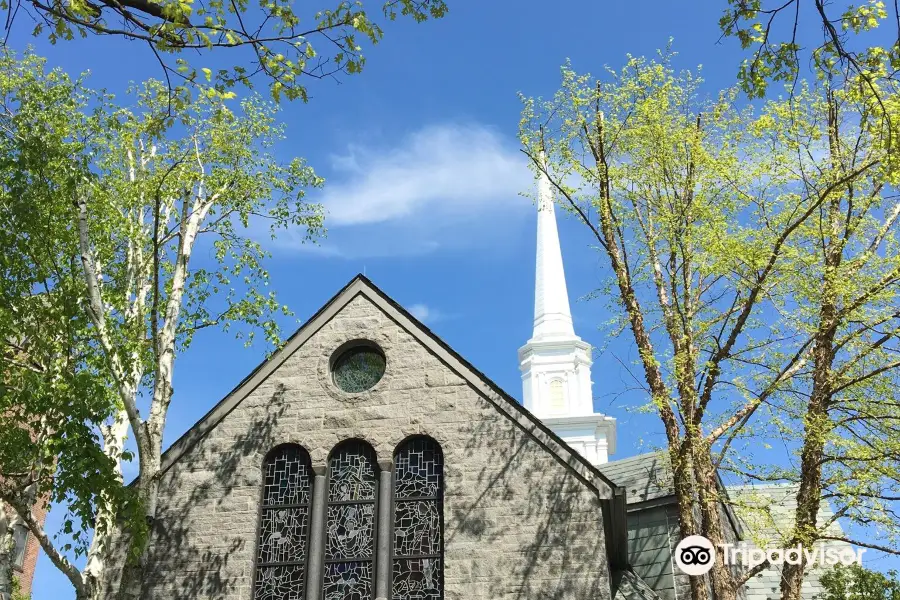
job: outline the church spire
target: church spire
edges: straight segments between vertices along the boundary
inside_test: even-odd
[[[551,183],[545,172],[541,170],[538,185],[538,211],[534,322],[533,339],[542,339],[558,337],[575,337],[568,297],[555,213]],[[540,158],[545,170],[547,164],[542,151]]]
[[[616,438],[615,419],[594,412],[591,375],[591,346],[575,334],[571,315],[555,213],[551,183],[546,173],[546,157],[540,152],[541,167],[538,179],[537,231],[534,327],[532,337],[518,352],[523,383],[524,405],[565,441],[593,464],[604,464],[615,450]]]

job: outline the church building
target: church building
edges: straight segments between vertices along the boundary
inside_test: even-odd
[[[539,190],[534,332],[518,353],[523,383],[522,404],[497,386],[366,278],[358,275],[164,454],[158,516],[151,530],[146,598],[150,600],[605,600],[687,599],[687,577],[673,566],[672,552],[679,539],[665,454],[649,454],[610,463],[616,451],[616,420],[593,410],[590,346],[574,333],[550,186],[542,179]],[[742,522],[729,510],[727,530],[740,539]]]

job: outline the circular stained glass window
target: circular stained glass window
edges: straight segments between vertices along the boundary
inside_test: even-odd
[[[356,345],[340,353],[332,365],[333,379],[338,388],[349,393],[357,393],[370,389],[383,377],[386,366],[386,361],[383,353],[377,348],[372,345]]]

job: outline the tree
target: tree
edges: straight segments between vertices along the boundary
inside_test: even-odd
[[[900,8],[897,2],[887,4],[882,0],[868,0],[860,4],[819,0],[809,3],[796,0],[769,2],[762,0],[726,0],[727,6],[719,22],[723,35],[737,37],[743,48],[752,50],[751,58],[744,61],[739,72],[739,80],[743,89],[752,96],[763,97],[770,82],[797,83],[805,57],[815,70],[861,79],[872,88],[885,84],[885,79],[896,81],[896,74],[900,67]],[[815,44],[806,58],[805,37],[812,34],[806,29],[808,24],[819,30]],[[885,31],[882,36],[874,33],[882,26],[891,28],[895,32]]]
[[[838,565],[830,571],[822,575],[820,581],[826,593],[817,596],[817,600],[900,600],[900,582],[895,571],[890,571],[886,574],[866,569],[859,565],[852,565],[848,567]]]
[[[896,375],[898,269],[895,184],[898,170],[878,125],[878,105],[862,86],[840,92],[823,85],[799,88],[806,111],[796,112],[791,100],[769,102],[758,116],[735,107],[735,90],[706,101],[699,96],[699,79],[689,73],[675,75],[667,53],[658,62],[634,59],[604,82],[563,67],[561,90],[548,102],[525,98],[519,137],[536,171],[549,179],[561,202],[596,237],[612,273],[611,291],[622,328],[631,329],[646,391],[662,422],[672,468],[682,536],[702,534],[716,544],[724,543],[724,501],[718,485],[719,469],[741,464],[733,456],[754,423],[767,428],[757,413],[778,414],[784,424],[801,401],[799,420],[783,430],[793,434],[798,452],[810,462],[798,473],[768,471],[766,475],[801,483],[796,541],[812,542],[827,525],[814,522],[823,489],[821,475],[811,464],[825,460],[824,449],[854,449],[832,464],[849,466],[852,475],[840,491],[848,506],[838,516],[852,515],[897,527],[883,493],[898,481],[894,448],[899,415],[893,402],[874,402],[872,386],[889,395]],[[805,415],[820,392],[816,382],[837,379],[849,420],[829,429],[827,441],[820,448],[822,426]],[[735,576],[718,557],[710,576],[716,598],[729,600],[755,571]],[[821,285],[835,276],[842,286],[835,318],[823,317]],[[842,236],[842,251],[849,256],[837,272],[826,268],[817,252]],[[834,332],[841,365],[821,360],[817,332]],[[699,578],[691,579],[694,600],[708,598],[709,591]],[[803,578],[803,566],[785,578],[792,582],[784,598],[797,598],[792,586]],[[826,214],[837,220],[837,237],[825,232]],[[882,469],[869,477],[859,473],[859,463]],[[885,452],[860,453],[867,443]],[[864,502],[873,493],[885,499]]]
[[[0,543],[0,598],[6,600],[13,594],[11,572],[14,528],[28,523],[34,503],[57,501],[69,506],[63,528],[72,535],[63,546],[77,555],[88,553],[90,540],[82,534],[81,524],[91,525],[100,492],[108,503],[121,506],[125,499],[119,467],[102,444],[99,427],[117,411],[100,356],[92,349],[86,316],[79,304],[83,287],[77,267],[77,237],[66,214],[71,212],[71,194],[83,172],[79,157],[86,157],[91,142],[86,122],[71,119],[89,98],[59,72],[42,74],[43,63],[31,55],[18,62],[7,52],[2,57],[4,77],[0,81],[0,219],[0,375],[0,498],[3,539]],[[62,555],[49,554],[55,561]]]
[[[35,244],[52,244],[59,230],[68,234],[63,253],[88,339],[92,368],[103,374],[90,380],[109,382],[115,408],[97,429],[93,451],[100,447],[113,474],[117,476],[128,431],[135,440],[139,470],[133,501],[111,484],[84,498],[71,491],[86,507],[80,523],[93,529],[93,537],[80,548],[89,555],[86,569],[79,572],[21,505],[16,506],[52,560],[68,576],[80,598],[99,597],[111,591],[140,598],[145,531],[155,518],[164,425],[173,394],[172,380],[177,354],[189,346],[197,332],[213,326],[233,331],[249,343],[259,331],[272,346],[280,343],[276,315],[290,312],[267,290],[266,249],[247,232],[251,223],[268,223],[271,232],[293,226],[311,237],[321,231],[322,209],[305,201],[305,190],[323,183],[301,159],[281,163],[271,154],[283,131],[275,122],[275,106],[256,97],[238,103],[211,94],[192,99],[183,91],[173,98],[165,84],[153,80],[133,90],[134,108],[115,108],[110,97],[92,93],[59,72],[44,73],[42,61],[28,56],[23,63],[6,53],[6,67],[17,75],[8,82],[15,125],[20,116],[25,133],[31,125],[19,107],[37,105],[31,120],[55,116],[53,131],[70,147],[62,168],[69,174],[66,187],[57,186],[57,171],[45,171],[37,165],[25,175],[47,185],[60,229],[41,233],[34,222]],[[131,540],[132,553],[122,581],[110,541],[122,535]],[[55,453],[55,460],[83,461],[93,467],[94,456]],[[199,244],[209,248],[209,258],[198,263],[193,255]],[[59,283],[56,272],[47,275],[51,290]],[[39,94],[23,84],[30,76]],[[14,129],[12,152],[22,132]],[[38,215],[25,213],[21,220],[38,219]],[[88,535],[79,531],[72,536],[83,541]]]
[[[900,545],[896,503],[900,498],[900,397],[898,393],[900,322],[900,236],[896,227],[900,211],[896,188],[900,175],[890,133],[899,124],[898,96],[876,95],[861,77],[838,87],[827,85],[799,92],[794,103],[787,101],[771,112],[780,142],[799,151],[794,166],[797,187],[823,199],[814,218],[799,226],[789,242],[786,266],[797,274],[778,294],[788,309],[784,331],[807,345],[810,366],[797,374],[790,393],[783,395],[785,420],[793,431],[801,431],[798,467],[781,475],[799,483],[794,528],[788,544],[809,547],[818,539],[832,539],[816,518],[823,498],[836,504],[836,516],[877,533],[877,545],[847,536],[841,541],[896,554]],[[806,564],[784,566],[781,587],[783,600],[799,600]]]
[[[374,45],[383,38],[381,23],[365,11],[361,0],[338,0],[331,9],[302,11],[290,0],[266,0],[255,6],[243,0],[236,0],[195,3],[191,0],[87,0],[79,2],[62,2],[58,0],[1,0],[0,7],[8,12],[7,30],[14,26],[20,9],[35,21],[34,35],[45,35],[51,43],[91,34],[116,37],[146,44],[159,61],[170,87],[187,82],[224,92],[237,84],[252,86],[257,76],[264,77],[274,98],[307,99],[307,80],[359,73],[365,64],[361,44],[367,42]],[[412,17],[416,22],[444,16],[447,10],[444,0],[385,0],[382,11],[384,19],[392,21],[399,15]],[[205,61],[211,50],[221,53],[226,50],[239,57],[233,66],[213,71],[206,64],[198,68],[182,57],[199,52]],[[165,56],[177,56],[175,61],[168,60]]]
[[[726,8],[719,22],[723,36],[737,37],[743,49],[751,51],[751,56],[742,62],[737,78],[743,90],[751,97],[764,97],[771,82],[789,82],[792,93],[801,77],[803,64],[807,65],[812,75],[818,78],[864,85],[871,98],[880,104],[880,112],[886,115],[888,99],[900,93],[900,3],[881,0],[867,0],[861,4],[820,0],[809,3],[798,0],[767,2],[763,0],[726,0]],[[879,121],[889,146],[896,152],[900,136],[892,119],[884,118]]]

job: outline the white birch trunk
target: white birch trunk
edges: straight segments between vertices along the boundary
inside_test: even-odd
[[[77,201],[79,238],[82,264],[88,292],[88,311],[112,370],[127,419],[119,419],[105,436],[107,454],[119,462],[125,435],[130,424],[138,447],[139,475],[137,490],[147,522],[151,527],[156,517],[164,427],[171,398],[177,330],[189,272],[188,267],[197,237],[211,208],[232,184],[225,185],[210,195],[205,188],[205,171],[199,148],[195,142],[196,158],[200,176],[195,192],[183,195],[178,216],[177,249],[162,314],[158,314],[158,291],[153,289],[149,282],[159,283],[159,271],[165,267],[152,256],[144,256],[145,236],[154,241],[152,250],[163,252],[156,242],[167,229],[170,216],[175,213],[174,199],[168,198],[152,206],[150,221],[159,227],[144,222],[144,212],[140,209],[128,215],[133,220],[131,234],[141,234],[129,241],[126,253],[128,279],[125,318],[126,323],[143,324],[150,310],[151,336],[155,358],[152,373],[152,396],[147,419],[142,418],[137,406],[137,394],[144,375],[139,354],[130,357],[131,366],[119,358],[109,333],[100,268],[94,259],[90,234],[87,202],[83,197]],[[114,530],[115,514],[97,514],[97,524],[85,574],[92,581],[102,581],[110,563],[109,553],[122,551],[108,540]],[[136,563],[125,567],[118,592],[125,598],[140,598],[146,554],[146,547]],[[137,159],[130,150],[127,155],[130,183],[137,183],[147,164],[156,154],[155,146],[147,151],[141,143]]]
[[[13,511],[8,510],[4,503],[0,500],[0,600],[10,600],[12,596],[13,586],[13,559],[14,547],[13,524]]]
[[[106,569],[116,562],[116,557],[112,556],[116,549],[114,542],[119,532],[116,521],[117,516],[112,506],[110,506],[108,496],[102,495],[98,500],[98,510],[95,518],[93,538],[88,552],[86,565],[83,573],[86,580],[91,582],[91,595],[93,600],[97,600],[106,596],[108,579]],[[103,429],[104,453],[114,461],[117,479],[122,483],[121,459],[129,423],[125,410],[120,410],[116,415],[112,424]]]
[[[140,457],[140,470],[139,493],[148,523],[152,525],[156,517],[160,478],[163,433],[168,409],[172,396],[172,384],[174,368],[176,331],[182,307],[182,302],[188,274],[188,266],[199,230],[211,206],[218,197],[218,193],[206,201],[197,195],[190,210],[187,214],[187,198],[181,216],[182,222],[179,247],[171,280],[171,288],[166,304],[164,323],[156,339],[158,355],[155,371],[154,391],[148,419],[144,423],[144,431],[148,449]],[[122,585],[123,597],[138,600],[142,594],[143,574],[146,558],[146,548],[135,567],[127,569]]]

